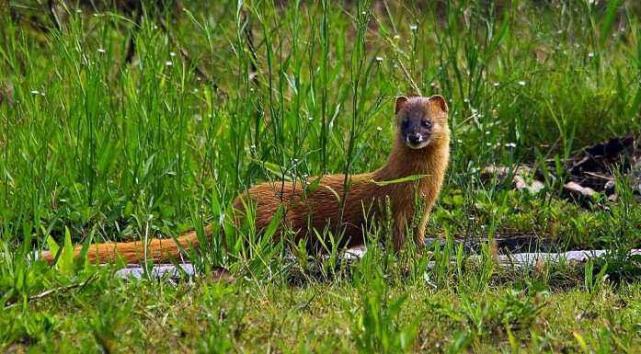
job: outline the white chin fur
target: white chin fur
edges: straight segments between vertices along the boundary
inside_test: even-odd
[[[422,142],[417,145],[414,145],[408,142],[406,142],[406,144],[409,148],[417,150],[425,148],[428,144],[429,145],[430,140],[429,139],[427,140]]]

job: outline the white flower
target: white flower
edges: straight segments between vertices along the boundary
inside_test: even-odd
[[[588,57],[591,58],[593,58],[595,54],[593,52],[589,52],[591,53],[588,53]]]
[[[382,127],[378,126],[377,125],[377,129],[376,127],[377,131],[379,131],[379,132],[383,130]]]
[[[380,56],[377,56],[375,59],[376,61],[380,63],[381,62],[383,62],[384,58]]]
[[[410,25],[410,30],[413,32],[417,31],[417,27],[418,28],[416,24],[412,24],[414,25]]]
[[[168,54],[172,57],[175,57],[176,55],[176,53],[172,51],[173,52],[171,52]]]
[[[40,94],[41,93],[37,90],[33,90],[32,89],[31,94],[36,95]]]
[[[508,143],[507,144],[506,142],[505,147],[510,148],[515,148],[516,146],[516,144],[512,142]]]
[[[102,54],[106,53],[106,50],[103,48],[98,48],[97,51]]]
[[[518,80],[518,85],[523,86],[527,85],[526,84],[526,81],[522,80],[520,80],[519,82]]]
[[[166,61],[165,64],[167,66],[172,66],[173,64],[173,62],[171,61]]]

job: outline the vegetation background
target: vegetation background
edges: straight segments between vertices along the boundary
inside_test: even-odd
[[[639,345],[641,304],[637,260],[626,252],[640,242],[641,210],[625,176],[618,176],[616,203],[598,197],[587,208],[561,198],[565,161],[584,146],[615,136],[638,135],[641,127],[641,6],[633,0],[539,1],[276,1],[157,2],[9,1],[0,5],[0,287],[0,348],[7,351],[283,351],[563,351],[634,352]],[[237,193],[253,183],[269,179],[300,178],[327,173],[359,173],[376,168],[385,161],[393,135],[393,97],[407,93],[441,94],[449,99],[453,155],[445,189],[430,222],[428,234],[450,240],[429,254],[390,254],[373,242],[365,259],[346,266],[333,248],[328,259],[315,259],[299,246],[289,259],[283,246],[257,240],[250,223],[237,233],[252,240],[250,248],[239,242],[226,254],[215,236],[199,251],[187,255],[203,276],[176,284],[149,279],[126,281],[113,277],[116,267],[97,267],[71,261],[64,253],[54,269],[34,260],[35,252],[55,245],[139,239],[160,235],[171,236],[212,223],[219,236],[228,204]],[[531,235],[563,248],[608,248],[608,258],[582,266],[540,264],[531,270],[502,269],[495,264],[492,248],[484,245],[475,259],[451,239],[485,239]],[[545,190],[535,194],[514,190],[498,180],[480,182],[480,170],[491,164],[514,166],[523,163],[545,170]],[[235,281],[220,281],[208,275],[220,265],[229,269]],[[385,237],[384,229],[370,236],[375,240]]]

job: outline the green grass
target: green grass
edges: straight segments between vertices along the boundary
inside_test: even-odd
[[[478,171],[491,163],[511,166],[523,162],[541,166],[554,158],[559,164],[583,147],[616,135],[639,134],[641,127],[641,10],[634,0],[592,5],[582,1],[471,1],[354,3],[342,6],[330,1],[306,4],[251,1],[246,3],[182,1],[185,11],[149,11],[139,24],[114,9],[71,11],[62,30],[39,31],[36,21],[52,27],[45,5],[34,1],[12,1],[0,9],[0,83],[0,96],[6,97],[12,86],[13,103],[0,101],[0,306],[10,307],[0,312],[0,349],[64,351],[225,351],[231,347],[244,351],[459,351],[633,351],[639,344],[640,291],[634,262],[621,255],[640,242],[641,210],[624,183],[619,184],[620,201],[586,209],[560,198],[561,181],[548,179],[543,193],[534,196],[508,189],[498,182],[481,183]],[[212,222],[219,237],[226,209],[236,194],[253,183],[290,176],[300,178],[326,173],[361,173],[384,164],[393,135],[393,97],[406,93],[441,94],[449,99],[453,155],[445,189],[430,221],[428,235],[455,238],[480,238],[526,234],[559,241],[562,248],[599,247],[614,250],[606,265],[545,267],[526,274],[501,270],[493,262],[488,248],[479,264],[469,264],[464,253],[451,246],[420,257],[411,250],[397,257],[375,247],[364,260],[347,269],[333,258],[321,262],[319,273],[301,252],[294,261],[285,259],[282,245],[263,243],[223,252],[218,236],[190,258],[204,274],[222,264],[238,279],[230,285],[206,277],[177,286],[152,281],[126,282],[113,278],[110,268],[68,264],[54,269],[32,260],[34,252],[46,248],[48,236],[63,244],[66,228],[74,243],[139,239],[155,235],[174,235]],[[125,63],[127,41],[135,37],[137,53],[133,63]],[[60,289],[40,299],[29,299],[50,289]],[[371,238],[382,238],[386,232],[374,229]],[[196,64],[212,82],[197,75]],[[243,230],[253,237],[252,224]]]

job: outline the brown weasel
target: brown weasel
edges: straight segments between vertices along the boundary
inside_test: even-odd
[[[414,231],[415,241],[421,246],[430,213],[441,189],[448,164],[450,132],[448,125],[448,107],[444,98],[437,95],[429,97],[397,97],[395,110],[397,131],[393,147],[386,164],[373,172],[348,176],[348,188],[344,188],[346,178],[344,174],[321,176],[319,186],[313,190],[305,190],[300,182],[265,182],[252,187],[237,197],[233,205],[236,211],[244,210],[244,205],[251,204],[255,207],[256,230],[262,230],[268,225],[279,207],[284,206],[283,224],[295,233],[296,241],[302,238],[311,239],[313,229],[321,231],[326,228],[342,235],[348,245],[362,244],[367,220],[384,218],[384,204],[389,206],[393,220],[393,246],[397,251],[404,245],[408,223],[415,215],[415,198],[417,194],[425,202],[419,225]],[[143,241],[95,244],[89,247],[87,255],[90,262],[112,262],[120,257],[130,263],[137,263],[146,259],[158,262],[178,258],[182,249],[197,248],[199,241],[194,230],[175,239],[150,239],[146,248]],[[49,252],[42,252],[42,259],[51,262],[55,256]],[[398,182],[399,178],[424,176],[418,179],[411,178]],[[73,254],[78,255],[82,247],[76,247]],[[206,234],[211,233],[211,227],[206,227]]]

